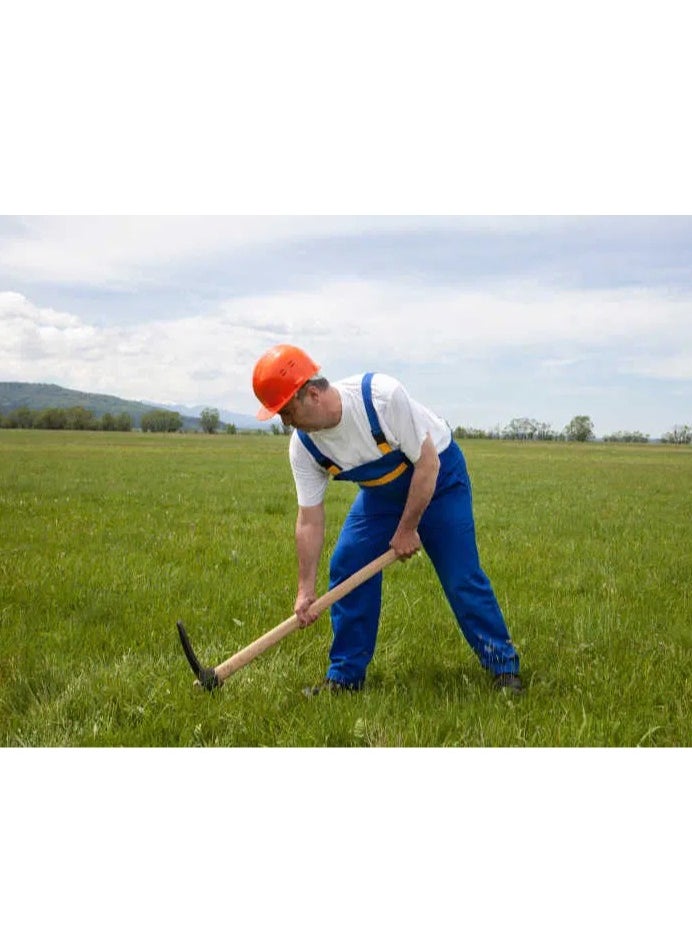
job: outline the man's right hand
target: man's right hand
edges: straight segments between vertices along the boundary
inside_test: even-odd
[[[294,611],[298,619],[301,628],[305,628],[313,623],[317,620],[318,616],[311,611],[311,605],[315,602],[317,597],[314,593],[308,594],[299,592],[295,604]]]

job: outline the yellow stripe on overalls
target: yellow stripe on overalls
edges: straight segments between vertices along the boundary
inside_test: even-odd
[[[404,473],[408,468],[408,464],[403,461],[397,468],[385,475],[379,478],[371,480],[358,482],[361,487],[372,487],[384,485],[394,480]]]

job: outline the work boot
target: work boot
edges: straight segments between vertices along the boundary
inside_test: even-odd
[[[493,686],[499,690],[509,690],[515,693],[521,693],[523,690],[521,679],[518,674],[510,673],[501,673],[494,676]]]
[[[342,683],[326,677],[323,681],[315,686],[304,688],[302,694],[308,698],[316,696],[325,691],[335,695],[346,691],[355,692],[362,690],[364,683]]]

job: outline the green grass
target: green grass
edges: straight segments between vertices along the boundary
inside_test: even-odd
[[[472,478],[480,550],[518,648],[528,689],[519,699],[495,693],[456,626],[428,561],[422,556],[387,569],[379,642],[365,690],[359,694],[305,700],[300,688],[323,677],[330,638],[328,618],[292,635],[234,676],[213,696],[191,687],[192,677],[177,640],[175,621],[183,618],[202,661],[215,665],[290,615],[295,595],[294,496],[284,437],[111,434],[95,432],[0,431],[0,744],[7,746],[651,746],[690,746],[692,734],[690,583],[692,572],[692,450],[676,447],[475,442],[463,444]],[[328,553],[353,496],[353,485],[332,484],[328,493]],[[321,591],[326,589],[327,555],[321,567]]]

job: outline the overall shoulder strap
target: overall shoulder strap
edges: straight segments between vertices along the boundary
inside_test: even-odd
[[[298,437],[304,446],[309,452],[317,463],[322,467],[330,474],[334,476],[341,473],[342,469],[323,454],[317,447],[314,442],[307,433],[299,429],[296,429]]]
[[[361,387],[362,395],[372,435],[380,451],[384,454],[390,453],[392,449],[388,443],[381,427],[372,399],[372,381],[374,373],[370,372],[364,375],[362,380]]]

